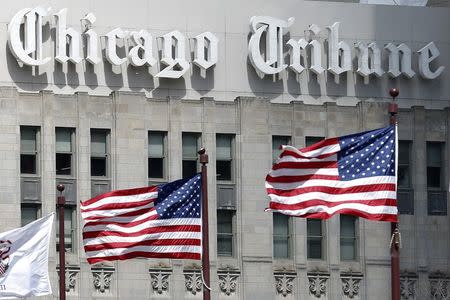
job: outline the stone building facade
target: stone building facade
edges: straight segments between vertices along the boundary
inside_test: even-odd
[[[433,40],[442,53],[431,65],[433,70],[450,65],[449,8],[413,8],[325,2],[285,0],[277,3],[204,1],[164,3],[156,12],[153,2],[135,1],[127,8],[117,4],[84,1],[68,4],[67,24],[78,30],[79,19],[90,11],[95,11],[98,20],[92,27],[103,34],[118,26],[134,30],[145,28],[157,38],[176,27],[188,38],[209,30],[219,38],[218,63],[204,75],[192,62],[191,70],[178,79],[155,78],[162,64],[147,69],[125,64],[116,67],[103,58],[100,64],[51,62],[41,67],[30,67],[17,62],[6,43],[7,29],[14,14],[24,7],[36,7],[35,2],[11,3],[0,14],[0,39],[6,45],[0,56],[8,67],[0,72],[0,231],[8,230],[54,211],[58,182],[66,185],[66,291],[69,299],[202,299],[202,285],[200,260],[137,259],[94,265],[87,264],[82,246],[79,202],[105,191],[157,184],[181,178],[198,168],[195,152],[201,145],[207,149],[210,162],[208,166],[209,214],[212,299],[390,299],[390,224],[345,216],[336,216],[326,221],[310,221],[263,212],[268,204],[263,182],[282,142],[301,148],[320,139],[382,127],[389,122],[387,88],[395,86],[400,88],[398,123],[400,144],[399,163],[399,199],[401,242],[401,299],[448,299],[450,292],[450,221],[448,211],[450,164],[450,79],[447,68],[438,78],[425,80],[419,76],[419,50]],[[275,76],[259,77],[246,53],[251,33],[247,25],[253,15],[275,15],[284,20],[293,15],[298,20],[290,29],[290,37],[300,38],[304,29],[314,22],[323,28],[338,21],[345,25],[341,37],[350,45],[357,41],[406,42],[413,49],[412,68],[418,73],[412,79],[402,75],[395,78],[370,76],[364,78],[356,72],[358,56],[352,51],[353,70],[336,77],[328,72],[318,76],[309,70],[299,75],[287,68]],[[58,298],[58,254],[55,246],[50,251],[50,269],[54,295],[42,299]],[[43,51],[52,56],[54,37],[45,24]],[[326,46],[327,33],[323,30],[316,39]],[[161,57],[161,44],[154,44],[157,59]],[[381,65],[387,70],[390,58],[383,56]],[[58,1],[49,1],[48,6],[62,8]],[[191,46],[186,43],[186,53],[193,55]],[[128,51],[119,44],[118,54]],[[105,56],[104,44],[98,50]],[[52,245],[58,241],[54,235]]]

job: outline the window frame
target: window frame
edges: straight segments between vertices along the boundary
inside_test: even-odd
[[[182,160],[182,164],[181,168],[182,173],[182,177],[185,178],[194,175],[192,174],[188,175],[190,176],[185,176],[184,170],[183,166],[185,161],[190,162],[195,162],[196,168],[196,173],[200,172],[200,167],[198,162],[199,158],[197,154],[196,155],[191,157],[187,156],[184,155],[183,150],[184,146],[184,142],[183,141],[185,137],[191,136],[195,137],[197,146],[197,151],[200,149],[202,141],[202,133],[200,132],[182,132]]]
[[[41,144],[40,126],[35,126],[21,125],[20,128],[20,156],[19,167],[20,175],[23,177],[39,177],[40,175],[40,168],[41,170],[40,162],[40,158],[41,150],[40,152]],[[23,130],[34,130],[35,146],[35,150],[33,151],[25,151],[22,147],[22,142]],[[35,172],[33,173],[22,173],[22,155],[33,155],[35,160]]]
[[[71,246],[70,250],[66,250],[69,249],[65,247],[65,252],[68,253],[77,253],[77,246],[76,248],[77,242],[77,206],[75,205],[65,205],[64,210],[64,215],[65,217],[67,215],[67,211],[70,210],[71,222],[70,234]],[[55,218],[56,222],[55,231],[55,241],[56,251],[58,254],[59,250],[59,209],[57,209]],[[64,226],[65,233],[64,234],[64,240],[65,238],[66,233],[67,229],[66,226]],[[65,242],[65,246],[67,246],[66,244]]]
[[[274,212],[272,215],[272,243],[273,251],[272,251],[274,259],[283,260],[291,259],[293,255],[292,254],[292,222],[292,218],[289,216],[279,213]],[[288,219],[287,220],[286,225],[287,223],[287,234],[283,235],[279,234],[275,234],[275,216],[276,216]],[[276,255],[275,250],[275,239],[276,237],[280,238],[285,241],[287,241],[287,254],[286,256]]]
[[[217,209],[216,214],[217,212],[217,237],[216,241],[217,251],[217,255],[218,257],[231,258],[235,257],[236,253],[236,240],[235,242],[236,234],[236,224],[235,226],[236,218],[236,210],[228,209]],[[219,229],[220,228],[219,223],[219,213],[222,212],[228,214],[230,218],[229,221],[231,224],[231,233],[227,232],[220,232]],[[222,236],[229,237],[231,240],[231,253],[220,252],[219,245],[219,238]]]
[[[21,227],[22,227],[40,218],[42,213],[41,210],[41,204],[39,203],[24,203],[22,202],[20,207],[21,209]],[[23,209],[26,208],[31,208],[36,209],[36,218],[33,220],[27,223],[24,223],[23,213]]]
[[[65,178],[69,177],[70,178],[76,177],[76,171],[77,173],[76,166],[76,128],[68,127],[55,127],[55,173],[56,177],[60,177]],[[56,147],[57,141],[56,142],[57,136],[57,134],[56,134],[58,130],[68,130],[70,133],[70,143],[71,151],[67,152],[63,151],[57,151]],[[70,161],[71,165],[70,167],[71,173],[69,174],[56,174],[56,158],[58,154],[68,154],[71,156]]]
[[[321,219],[317,219],[307,218],[306,221],[307,230],[306,228],[307,246],[307,259],[310,260],[324,260],[325,258],[324,244],[325,238],[325,233],[324,229],[325,225],[324,221]],[[315,257],[311,257],[309,249],[310,241],[310,240],[314,238],[320,240],[320,256],[319,258]],[[312,222],[316,222],[320,224],[320,234],[319,236],[309,235],[309,232],[308,227]]]
[[[279,148],[279,146],[284,145],[291,145],[292,143],[292,137],[287,135],[272,135],[272,164],[275,164],[277,159],[279,156],[281,152],[281,151]],[[280,140],[285,139],[286,143],[285,144],[283,140],[280,145],[278,142],[275,141],[278,139]],[[277,147],[273,147],[277,144],[279,145]]]
[[[150,182],[153,181],[159,181],[163,182],[167,181],[167,177],[168,155],[167,145],[168,139],[168,133],[167,131],[157,130],[149,130],[147,133],[147,168],[147,177]],[[162,136],[162,140],[163,144],[162,146],[163,150],[163,154],[161,157],[153,156],[150,155],[150,138],[152,134],[152,133],[161,134]],[[150,165],[151,165],[149,161],[151,159],[162,159],[162,177],[150,177]]]
[[[96,179],[109,179],[111,176],[111,164],[110,160],[111,154],[111,130],[109,129],[95,128],[91,128],[90,131],[90,166],[91,168],[90,173],[90,177]],[[105,134],[105,149],[106,149],[105,153],[102,153],[92,152],[92,140],[93,132],[101,133]],[[95,158],[105,158],[105,175],[103,176],[96,176],[92,175],[92,159]]]
[[[235,156],[236,158],[235,151],[235,134],[217,133],[216,136],[216,174],[217,182],[220,183],[234,183],[235,181]],[[221,136],[226,137],[230,139],[230,158],[227,160],[222,159],[220,160],[217,157],[217,144],[218,136]],[[230,178],[229,180],[225,179],[220,179],[218,178],[217,169],[218,161],[224,161],[230,162]]]
[[[357,261],[359,260],[359,236],[358,232],[359,228],[359,218],[353,215],[341,214],[340,217],[339,221],[340,225],[340,261],[344,261],[348,262]],[[353,222],[354,231],[355,235],[353,236],[343,236],[342,231],[343,226],[342,219],[343,218],[352,218]],[[350,259],[343,258],[343,254],[342,249],[343,240],[352,240],[353,242],[353,257],[354,258]]]

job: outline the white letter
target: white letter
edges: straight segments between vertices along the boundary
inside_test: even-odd
[[[440,66],[435,72],[431,71],[430,67],[430,63],[440,55],[439,51],[434,43],[435,42],[430,42],[430,43],[423,47],[422,49],[418,50],[419,56],[419,72],[421,76],[427,79],[434,79],[438,77],[443,71],[445,68],[444,66]]]
[[[116,40],[117,38],[122,39],[126,36],[125,32],[120,28],[116,28],[111,31],[105,35],[106,39],[106,57],[109,62],[113,65],[117,65],[118,66],[122,64],[127,61],[127,58],[119,58],[116,51],[116,44],[117,46]]]
[[[193,63],[198,66],[201,70],[201,74],[204,78],[206,75],[206,70],[216,64],[218,60],[218,39],[215,35],[210,32],[205,32],[196,36],[194,39],[195,46],[194,57]],[[207,49],[205,54],[205,48]]]
[[[185,39],[183,35],[178,31],[173,31],[162,36],[163,42],[163,56],[161,60],[167,67],[160,71],[155,77],[172,78],[179,78],[184,75],[189,68],[189,63],[185,59]],[[172,49],[174,45],[175,49],[174,57],[172,57]],[[176,65],[182,70],[176,70],[174,69]]]
[[[327,28],[329,32],[328,44],[328,48],[329,64],[328,70],[335,75],[338,75],[346,71],[350,71],[352,67],[351,62],[351,51],[350,47],[346,43],[342,41],[338,42],[339,36],[339,22],[335,22],[332,26],[328,26]],[[341,63],[338,62],[341,60]]]
[[[61,63],[65,63],[68,60],[75,64],[79,63],[82,59],[80,56],[80,33],[76,31],[72,28],[66,28],[66,20],[67,10],[68,9],[64,8],[54,15],[56,23],[56,54],[55,59]],[[67,36],[70,39],[69,44],[69,56],[66,55],[66,50]]]
[[[275,74],[280,72],[288,66],[283,63],[283,28],[287,28],[291,26],[295,20],[294,18],[290,18],[286,21],[266,16],[255,16],[251,18],[250,23],[253,33],[250,39],[248,47],[250,61],[260,76],[267,74]],[[260,50],[260,43],[261,37],[264,31],[267,31],[266,36],[265,60]]]
[[[366,77],[372,74],[376,75],[377,77],[381,77],[384,72],[381,68],[381,54],[377,44],[373,42],[367,45],[361,42],[356,42],[355,47],[358,51],[358,66],[357,73],[364,77]]]
[[[149,66],[153,66],[157,61],[153,58],[152,51],[152,36],[148,32],[144,30],[140,30],[139,32],[135,31],[131,32],[131,39],[135,46],[130,50],[128,55],[133,66],[142,66],[146,64]]]
[[[290,63],[289,68],[293,70],[295,73],[300,74],[305,68],[305,66],[301,65],[301,50],[304,50],[308,44],[305,39],[301,39],[297,41],[293,40],[295,39],[291,39],[286,43],[291,47],[290,52]]]
[[[96,64],[100,62],[101,60],[98,55],[98,37],[97,33],[90,28],[96,20],[95,14],[89,13],[82,19],[81,20],[86,22],[85,26],[88,30],[83,33],[87,36],[87,52],[86,61],[87,61],[92,64]]]
[[[387,73],[393,78],[397,77],[402,73],[409,78],[411,78],[416,74],[411,68],[411,51],[409,47],[402,43],[397,48],[394,44],[390,43],[385,46],[385,48],[389,53],[389,69]],[[399,60],[400,52],[402,52],[401,64],[400,66]]]
[[[26,65],[37,66],[48,63],[52,58],[48,57],[42,58],[42,18],[47,15],[47,11],[40,7],[34,9],[26,8],[18,12],[12,19],[8,27],[8,42],[10,50],[15,57]],[[25,18],[24,39],[23,46],[20,37],[20,30],[23,18]],[[34,58],[29,55],[35,53]]]

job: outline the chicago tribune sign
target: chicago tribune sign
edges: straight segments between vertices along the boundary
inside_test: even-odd
[[[251,18],[250,23],[252,34],[248,44],[249,58],[259,77],[278,74],[288,69],[299,75],[307,69],[318,75],[328,71],[337,76],[345,72],[353,71],[351,47],[345,41],[339,41],[339,21],[327,27],[328,36],[327,49],[323,51],[323,44],[317,38],[321,30],[316,24],[309,25],[307,37],[296,40],[291,38],[284,46],[283,41],[284,32],[294,23],[294,18],[290,18],[286,21],[267,16],[256,16]],[[99,35],[93,28],[96,18],[92,12],[81,18],[81,32],[67,25],[67,9],[62,9],[53,15],[53,25],[55,29],[55,60],[60,63],[78,64],[84,60],[89,64],[95,65],[101,62],[100,48],[104,50],[106,60],[112,65],[119,66],[128,63],[136,67],[153,66],[157,63],[153,53],[153,37],[147,30],[131,31],[116,28],[102,35],[104,42],[101,47]],[[52,59],[43,50],[43,28],[51,11],[40,7],[32,9],[26,8],[16,13],[8,25],[8,44],[11,52],[19,62],[31,66],[41,66],[49,63]],[[388,65],[386,71],[382,68],[380,47],[374,42],[365,43],[358,42],[354,45],[358,63],[356,72],[366,78],[372,75],[379,77],[386,73],[393,78],[403,75],[410,79],[417,73],[411,68],[412,51],[405,43],[398,44],[390,43],[383,47],[388,55]],[[154,76],[161,78],[180,78],[189,70],[190,64],[186,58],[186,37],[180,32],[175,30],[159,37],[161,44],[160,71]],[[206,77],[206,70],[218,63],[218,39],[212,32],[204,32],[192,38],[193,42],[193,56],[192,63],[200,68],[202,77]],[[435,79],[442,73],[445,67],[441,66],[432,68],[431,64],[441,54],[433,41],[418,50],[418,72],[424,79]],[[125,44],[128,53],[119,57],[117,48]],[[284,47],[289,48],[289,64],[285,63]],[[328,67],[322,62],[326,61],[322,56],[325,51],[328,56]]]

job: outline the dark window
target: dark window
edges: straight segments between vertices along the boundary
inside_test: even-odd
[[[38,148],[38,143],[37,139],[38,133],[38,127],[21,126],[20,131],[20,151],[21,155],[20,160],[20,166],[21,174],[37,174]]]
[[[233,242],[234,238],[233,229],[233,218],[235,214],[235,210],[217,210],[217,250],[219,256],[233,256]]]
[[[411,153],[411,142],[407,141],[399,141],[398,162],[398,187],[401,188],[410,188],[411,186],[411,180],[410,165],[411,159],[410,161]]]
[[[280,146],[285,145],[290,145],[291,143],[291,138],[288,136],[272,136],[272,163],[275,163],[279,156],[281,152]]]
[[[307,219],[307,257],[310,259],[323,259],[323,239],[322,220],[318,219]]]
[[[40,205],[26,204],[22,204],[21,207],[21,226],[24,226],[38,219],[40,210]]]
[[[441,189],[443,181],[442,171],[443,159],[443,143],[437,142],[427,142],[427,187],[434,189]]]
[[[325,137],[313,136],[306,136],[305,139],[305,146],[307,147],[319,142],[325,139],[323,138]]]
[[[353,216],[349,215],[340,215],[340,254],[341,260],[356,260],[357,254],[357,243],[356,226],[356,222],[357,218]]]
[[[73,153],[74,149],[73,145],[75,132],[74,129],[68,128],[56,128],[56,144],[55,148],[56,152],[56,175],[73,175]]]
[[[108,176],[109,168],[109,147],[108,143],[109,135],[109,130],[91,129],[91,176],[106,177]]]
[[[166,134],[165,132],[157,131],[150,131],[148,134],[148,178],[158,178],[162,179],[165,178],[165,156],[166,150],[165,146]]]
[[[443,168],[444,164],[444,152],[445,144],[441,142],[427,142],[427,189],[428,215],[447,215],[447,193],[444,182],[444,172],[445,168]]]
[[[64,246],[66,252],[73,252],[74,250],[75,227],[76,213],[76,207],[74,206],[64,207]],[[56,223],[56,250],[59,251],[59,210],[57,210],[56,218],[57,222]]]
[[[273,254],[275,258],[290,258],[290,235],[289,216],[278,213],[273,213]]]
[[[228,181],[232,181],[233,171],[232,172],[233,156],[233,146],[232,148],[233,140],[233,136],[226,134],[216,134],[216,172],[217,180]]]
[[[198,172],[197,156],[198,156],[197,152],[199,149],[200,134],[196,133],[182,133],[182,172],[183,178],[191,177]]]

